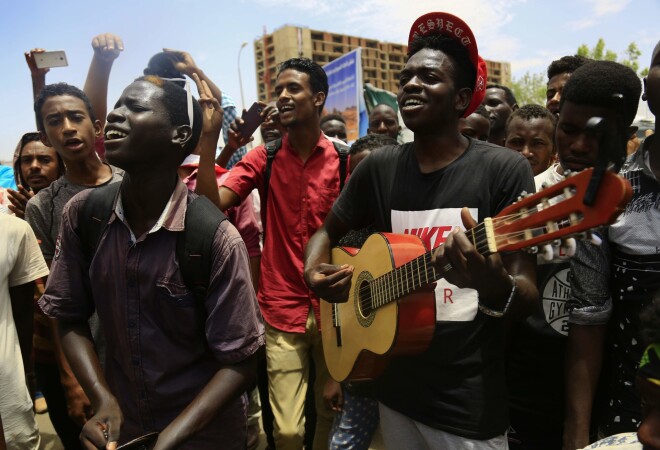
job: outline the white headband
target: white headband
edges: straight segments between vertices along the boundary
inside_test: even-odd
[[[187,95],[187,112],[189,120],[189,124],[192,129],[193,125],[193,106],[192,99],[193,99],[191,91],[190,83],[189,79],[185,78],[161,78],[161,79],[174,82],[175,81],[185,81],[185,88]]]

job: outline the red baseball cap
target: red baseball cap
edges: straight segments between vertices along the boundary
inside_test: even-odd
[[[441,34],[451,38],[462,44],[468,52],[469,58],[475,68],[477,74],[471,102],[462,117],[466,117],[476,110],[483,100],[485,96],[487,81],[487,70],[485,62],[478,54],[478,49],[475,37],[468,25],[460,18],[451,14],[443,12],[432,12],[423,15],[416,19],[413,24],[410,31],[408,43],[409,46],[415,38],[435,34]]]

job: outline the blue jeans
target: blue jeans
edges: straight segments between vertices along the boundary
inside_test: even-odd
[[[343,404],[342,411],[338,413],[335,417],[330,434],[329,447],[330,450],[368,450],[374,433],[379,423],[379,417],[378,404],[377,400],[368,397],[364,397],[354,393],[342,386],[343,396]]]

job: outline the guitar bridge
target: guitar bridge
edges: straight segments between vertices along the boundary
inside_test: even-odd
[[[338,306],[336,303],[333,303],[332,308],[332,313],[333,325],[335,329],[336,335],[336,343],[337,347],[342,347],[342,342],[341,327]]]

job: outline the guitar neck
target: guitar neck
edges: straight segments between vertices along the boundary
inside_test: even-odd
[[[546,242],[552,242],[568,236],[578,236],[595,227],[613,223],[622,212],[632,196],[632,187],[628,181],[610,172],[602,174],[601,186],[595,204],[585,204],[585,195],[593,172],[591,168],[566,178],[562,181],[546,188],[533,195],[522,193],[517,202],[504,208],[497,216],[488,219],[464,233],[483,256],[502,251],[515,251],[527,248],[536,248]],[[418,289],[442,278],[444,274],[436,271],[431,261],[433,255],[430,251],[377,278],[360,286],[359,297],[365,308],[373,310],[412,293]]]
[[[422,287],[428,285],[441,279],[444,275],[436,270],[432,262],[432,253],[436,250],[431,250],[387,273],[370,281],[366,287],[370,291],[365,296],[370,299],[372,309],[376,309],[412,293]],[[464,233],[482,255],[486,256],[497,251],[492,236],[492,219],[488,218],[482,223]]]

